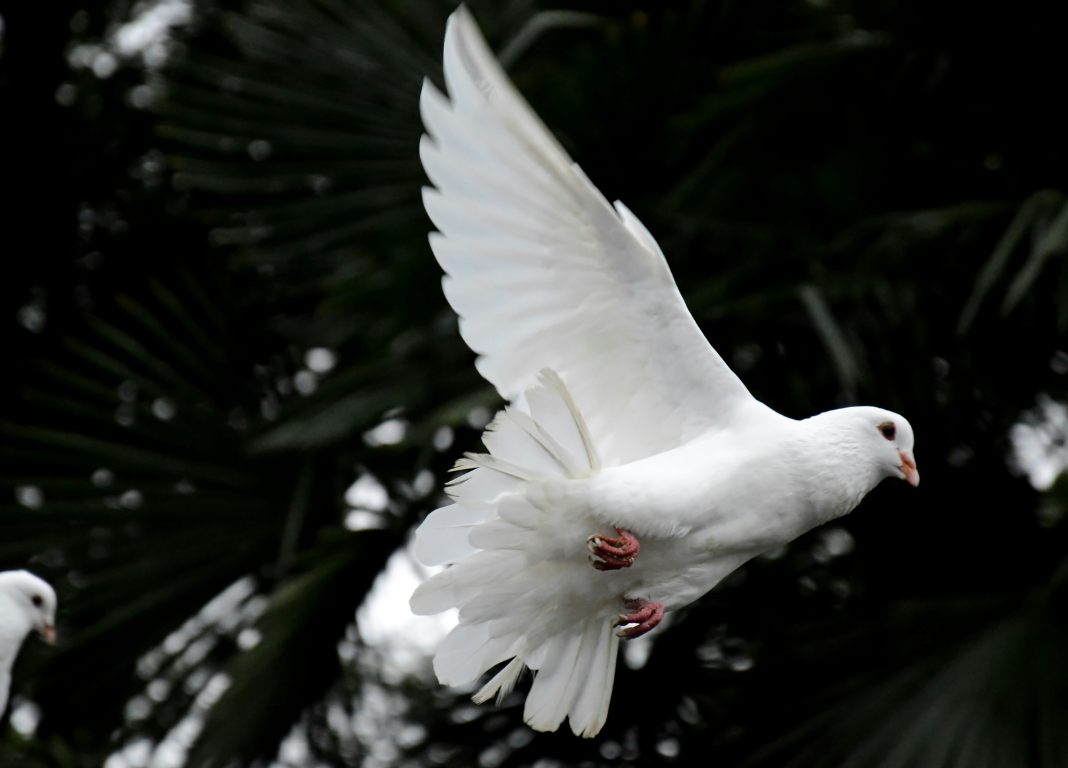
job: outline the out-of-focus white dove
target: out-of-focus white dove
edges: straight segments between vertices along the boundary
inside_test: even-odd
[[[415,614],[432,614],[458,606],[460,619],[433,659],[437,677],[447,685],[470,683],[501,662],[508,662],[475,696],[476,702],[510,693],[524,667],[536,672],[525,706],[525,721],[537,730],[556,730],[567,716],[574,733],[593,737],[606,722],[620,637],[633,638],[654,628],[665,612],[692,602],[745,562],[851,510],[884,478],[897,477],[918,484],[911,426],[901,415],[870,407],[844,408],[796,422],[756,401],[703,336],[684,304],[659,246],[638,219],[619,201],[613,207],[576,166],[505,76],[463,5],[448,20],[444,49],[445,98],[428,80],[422,89],[421,110],[427,132],[420,145],[422,163],[435,188],[425,189],[424,205],[437,230],[429,241],[444,271],[444,292],[460,318],[460,334],[479,356],[476,367],[511,404],[495,417],[483,438],[489,454],[469,454],[456,468],[469,471],[447,489],[456,503],[433,512],[416,532],[416,554],[426,565],[452,564],[417,588],[409,603]]]
[[[54,643],[54,625],[57,600],[52,587],[42,579],[24,570],[0,572],[0,715],[4,712],[8,699],[12,668],[25,638],[32,631],[37,630],[49,644]]]

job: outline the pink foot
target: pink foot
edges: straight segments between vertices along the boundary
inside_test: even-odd
[[[630,567],[640,552],[640,546],[638,540],[629,531],[616,527],[618,538],[609,537],[599,534],[594,534],[587,539],[587,548],[590,553],[589,560],[591,565],[598,570],[617,570]]]
[[[644,599],[624,600],[624,607],[634,613],[620,614],[616,626],[621,626],[631,624],[636,624],[620,630],[616,635],[628,639],[632,639],[642,636],[657,626],[663,618],[665,609],[662,603],[650,602]]]

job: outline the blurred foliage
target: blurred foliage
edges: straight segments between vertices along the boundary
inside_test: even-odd
[[[29,566],[58,585],[62,642],[54,652],[30,642],[16,671],[16,691],[38,702],[44,715],[32,741],[11,732],[0,748],[5,766],[97,766],[114,749],[193,743],[189,766],[230,766],[273,757],[291,725],[309,737],[310,758],[331,765],[515,765],[704,762],[757,766],[1061,766],[1068,760],[1065,483],[1040,496],[1005,464],[1008,431],[1041,392],[1064,400],[1068,370],[1068,121],[1059,105],[1068,59],[1053,7],[1035,2],[1006,8],[901,1],[606,3],[470,2],[476,17],[536,110],[609,199],[624,199],[660,241],[696,320],[758,398],[793,418],[858,401],[902,411],[916,428],[922,487],[885,484],[839,527],[811,533],[781,553],[752,562],[658,633],[647,663],[621,664],[608,726],[592,743],[521,726],[521,694],[481,710],[419,677],[391,681],[352,626],[354,612],[405,535],[437,501],[415,478],[441,478],[500,400],[478,377],[441,293],[419,198],[417,95],[424,75],[440,83],[440,46],[451,3],[438,0],[237,0],[196,3],[191,22],[178,28],[165,63],[116,53],[114,72],[99,64],[121,23],[152,6],[115,3],[35,19],[27,9],[7,11],[0,83],[13,115],[8,145],[41,154],[5,232],[36,231],[35,251],[3,286],[9,371],[0,394],[0,568]],[[347,531],[345,488],[370,471],[391,496],[378,530]],[[331,349],[338,364],[312,370],[309,349]]]

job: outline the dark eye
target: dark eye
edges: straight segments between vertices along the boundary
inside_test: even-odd
[[[40,607],[43,603],[43,599],[41,595],[36,594],[31,597],[32,602],[35,606]]]
[[[896,434],[896,430],[894,424],[890,422],[886,422],[877,426],[882,435],[888,440],[894,440]]]

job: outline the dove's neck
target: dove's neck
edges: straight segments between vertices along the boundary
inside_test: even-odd
[[[809,434],[805,450],[805,474],[810,480],[817,502],[819,516],[823,522],[848,514],[886,475],[858,424],[850,416],[847,409],[823,413],[801,422]]]
[[[10,669],[24,640],[33,629],[32,623],[22,607],[18,605],[6,595],[0,593],[0,672]]]

